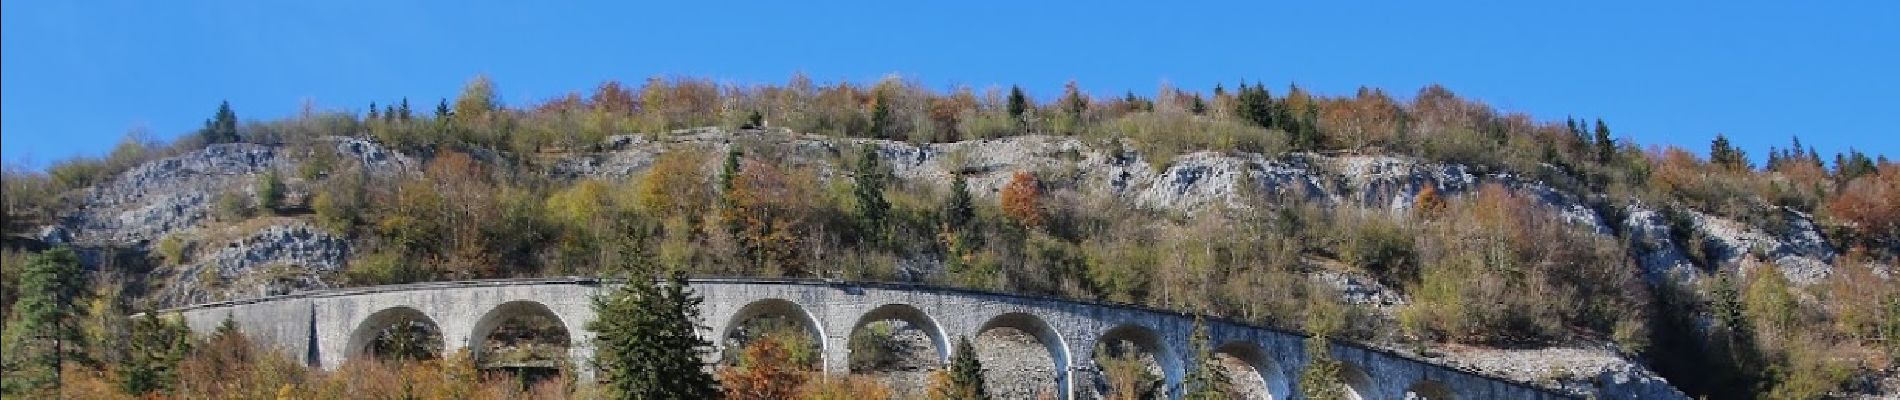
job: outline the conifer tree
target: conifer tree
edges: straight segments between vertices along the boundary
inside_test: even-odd
[[[61,246],[32,256],[19,279],[19,297],[13,305],[12,320],[6,327],[8,349],[4,349],[6,375],[0,382],[0,393],[18,396],[41,394],[57,388],[60,383],[61,366],[70,361],[85,361],[84,338],[80,323],[86,312],[80,300],[85,291],[86,279],[76,254],[69,248]]]
[[[454,115],[445,98],[440,99],[435,111],[435,118],[438,120],[445,120]]]
[[[973,345],[967,337],[959,337],[955,350],[950,361],[948,372],[948,387],[941,391],[942,398],[949,400],[986,400],[990,398],[985,388],[986,384],[983,374],[984,369],[976,356]]]
[[[1012,85],[1008,99],[1007,110],[1012,119],[1019,123],[1023,123],[1023,117],[1029,107],[1027,98],[1020,86]]]
[[[866,144],[862,149],[854,176],[854,192],[857,202],[861,228],[865,233],[868,242],[880,243],[884,240],[886,222],[892,205],[883,195],[888,179],[874,145]]]
[[[889,105],[889,100],[882,89],[875,92],[873,100],[873,109],[871,117],[871,135],[875,138],[889,138],[893,136],[891,124],[891,111]]]
[[[398,108],[396,109],[398,114],[397,119],[401,121],[409,121],[412,117],[412,110],[406,97],[403,97]]]
[[[1190,341],[1190,347],[1194,353],[1194,363],[1183,382],[1183,400],[1217,400],[1229,398],[1230,382],[1222,367],[1214,357],[1209,340],[1207,329],[1202,317],[1197,314],[1195,319],[1193,332]]]
[[[120,389],[127,394],[141,397],[150,394],[162,396],[170,394],[177,387],[179,363],[190,353],[192,338],[188,326],[177,321],[162,319],[151,313],[141,318],[134,318],[131,324],[131,336],[129,342],[130,353],[118,370]]]
[[[728,149],[719,177],[719,182],[721,195],[732,192],[734,181],[740,171],[740,160],[744,155],[736,146]]]
[[[199,132],[206,144],[233,143],[240,140],[237,130],[237,118],[228,101],[223,101],[213,118],[205,121],[204,126]]]
[[[373,101],[369,103],[368,108],[367,115],[364,119],[365,122],[377,120],[381,119],[381,117],[376,103]]]
[[[606,397],[620,399],[699,399],[716,397],[719,393],[717,382],[706,370],[702,362],[712,343],[700,338],[699,309],[703,299],[692,293],[682,271],[675,270],[665,284],[658,283],[661,268],[644,249],[644,240],[635,239],[619,252],[620,267],[627,280],[617,288],[593,299],[593,308],[599,318],[587,324],[587,329],[595,333],[596,364]]]
[[[1607,164],[1614,158],[1616,151],[1616,145],[1609,129],[1602,119],[1595,120],[1594,138],[1593,142],[1596,147],[1596,156],[1598,164]]]
[[[964,230],[975,218],[974,204],[970,193],[969,193],[966,179],[960,173],[953,180],[950,194],[943,207],[942,214],[949,229],[960,231]]]
[[[1190,108],[1191,112],[1196,115],[1204,115],[1207,107],[1202,97],[1197,92],[1192,98],[1192,102]]]
[[[1736,171],[1745,171],[1750,169],[1743,151],[1731,145],[1729,140],[1723,135],[1718,134],[1712,142],[1710,152],[1710,161],[1717,166]]]

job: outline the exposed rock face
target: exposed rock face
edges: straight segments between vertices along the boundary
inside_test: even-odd
[[[212,145],[202,150],[141,165],[89,190],[77,212],[64,218],[63,224],[71,233],[73,241],[83,244],[137,244],[155,240],[173,231],[199,226],[207,217],[217,196],[229,190],[243,190],[247,196],[253,175],[269,170],[288,166],[275,147],[242,143]]]
[[[350,254],[350,246],[347,240],[299,221],[278,225],[268,225],[247,235],[226,243],[209,243],[213,247],[203,256],[186,265],[179,266],[174,281],[162,293],[162,300],[169,304],[188,304],[236,298],[244,298],[283,294],[298,290],[326,288],[332,287],[325,276],[341,270]]]
[[[1640,255],[1637,261],[1644,273],[1646,281],[1654,283],[1670,281],[1687,286],[1692,285],[1702,277],[1704,273],[1683,252],[1672,236],[1671,229],[1662,213],[1640,204],[1629,206],[1623,226]]]
[[[1834,251],[1824,240],[1809,216],[1791,211],[1774,210],[1768,212],[1785,212],[1788,225],[1784,234],[1775,235],[1760,228],[1721,218],[1691,211],[1697,229],[1715,242],[1709,258],[1721,265],[1733,265],[1751,256],[1774,263],[1785,277],[1799,285],[1819,283],[1831,273],[1829,263],[1836,255]]]
[[[1580,348],[1546,348],[1530,350],[1482,349],[1460,350],[1439,361],[1465,366],[1489,373],[1560,389],[1581,397],[1600,399],[1688,399],[1685,395],[1646,367],[1626,359],[1609,350]]]

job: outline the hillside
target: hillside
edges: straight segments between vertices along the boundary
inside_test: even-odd
[[[1277,98],[1258,85],[1211,95],[1167,89],[1155,97],[1093,98],[1073,91],[1046,105],[993,91],[938,94],[889,80],[872,87],[789,85],[722,92],[702,81],[656,79],[639,93],[606,84],[590,98],[571,96],[516,110],[495,105],[491,83],[480,79],[430,118],[392,107],[243,125],[208,123],[206,131],[173,145],[130,141],[107,159],[69,161],[42,173],[7,171],[8,269],[20,264],[22,250],[69,244],[120,298],[117,309],[135,310],[337,287],[454,279],[608,274],[622,248],[639,247],[669,267],[704,276],[780,276],[917,282],[1130,303],[1225,316],[1270,326],[1331,331],[1331,335],[1603,398],[1705,396],[1877,396],[1894,394],[1890,357],[1900,334],[1900,284],[1890,278],[1899,243],[1900,166],[1850,153],[1827,169],[1813,152],[1775,150],[1770,165],[1758,169],[1718,138],[1708,162],[1679,149],[1649,149],[1611,137],[1605,125],[1538,123],[1427,87],[1408,105],[1371,90],[1332,99],[1294,89]]]

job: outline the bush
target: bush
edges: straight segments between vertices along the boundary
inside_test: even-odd
[[[227,190],[216,197],[213,206],[214,217],[222,221],[234,221],[247,219],[253,216],[255,211],[247,198],[236,191]]]
[[[274,211],[282,207],[282,202],[284,194],[284,185],[275,171],[267,171],[257,178],[256,185],[253,191],[256,197],[255,204],[261,209],[267,211]]]
[[[189,261],[186,257],[193,248],[195,243],[188,237],[180,233],[175,233],[166,236],[159,241],[154,248],[163,259],[167,263],[171,265],[181,265]]]

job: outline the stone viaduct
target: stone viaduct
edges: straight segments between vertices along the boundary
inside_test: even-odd
[[[1059,389],[1061,398],[1087,398],[1098,374],[1094,356],[1098,341],[1129,341],[1156,358],[1172,394],[1177,392],[1189,359],[1193,317],[1179,313],[1136,307],[901,284],[752,279],[697,279],[690,282],[695,292],[706,300],[701,310],[707,337],[717,345],[739,324],[755,317],[772,316],[796,320],[817,339],[824,370],[835,373],[847,372],[848,342],[853,330],[873,321],[900,320],[921,328],[930,336],[938,361],[946,360],[957,337],[975,338],[993,328],[1012,328],[1033,336],[1054,363],[1044,381]],[[568,355],[579,365],[588,365],[593,335],[583,327],[595,318],[590,299],[615,284],[587,278],[462,281],[313,291],[273,297],[197,305],[163,311],[181,316],[195,332],[209,332],[229,318],[252,338],[300,356],[311,365],[331,368],[365,354],[369,342],[388,325],[416,319],[437,326],[447,351],[474,349],[506,318],[527,313],[551,314],[562,323],[571,339]],[[1454,398],[1459,399],[1546,399],[1566,396],[1523,384],[1348,343],[1334,343],[1331,350],[1335,359],[1345,362],[1349,389],[1360,399]],[[1264,399],[1296,398],[1297,377],[1309,361],[1301,334],[1210,318],[1205,321],[1214,351],[1244,361],[1258,374],[1253,385],[1265,388]]]

